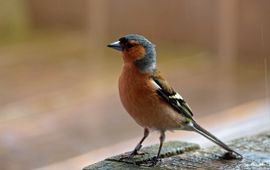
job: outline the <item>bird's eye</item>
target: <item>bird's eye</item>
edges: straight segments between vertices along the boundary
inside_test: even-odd
[[[131,48],[134,47],[134,45],[130,43],[126,43],[128,44],[126,45],[129,50]]]

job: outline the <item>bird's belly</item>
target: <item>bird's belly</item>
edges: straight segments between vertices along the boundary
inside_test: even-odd
[[[127,111],[140,126],[152,129],[165,130],[171,130],[180,128],[180,123],[182,119],[181,115],[176,112],[166,103],[156,95],[156,92],[147,87],[147,84],[140,84],[136,89],[131,86],[119,87],[120,95],[121,100],[124,107]]]

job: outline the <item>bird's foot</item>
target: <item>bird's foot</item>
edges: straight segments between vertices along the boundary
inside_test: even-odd
[[[137,151],[134,153],[130,153],[133,154],[134,156],[139,155],[144,155],[148,153],[146,152]]]
[[[160,158],[155,156],[156,157],[154,157],[148,162],[150,163],[149,167],[153,167],[154,166],[159,162],[162,160]]]
[[[138,151],[136,150],[132,151],[130,154],[126,155],[122,155],[120,158],[120,160],[129,159],[131,159],[135,156],[140,155],[144,155],[148,153]]]

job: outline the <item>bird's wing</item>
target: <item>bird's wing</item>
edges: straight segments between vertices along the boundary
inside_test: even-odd
[[[175,92],[174,90],[168,83],[165,79],[161,77],[159,73],[156,73],[151,77],[153,81],[154,84],[155,82],[156,90],[157,94],[174,109],[180,114],[181,114],[190,119],[193,120],[192,118],[193,114],[190,108],[179,93]]]
[[[231,153],[235,153],[241,159],[242,159],[242,155],[237,152],[233,150],[228,146],[209,132],[203,128],[192,118],[193,114],[189,106],[179,94],[173,90],[173,88],[169,85],[167,81],[160,76],[159,73],[154,74],[151,78],[154,84],[154,86],[158,95],[173,108],[180,114],[184,115],[184,116],[190,120],[188,125],[194,130],[205,137],[212,141],[223,148],[224,149]]]
[[[173,90],[173,89],[168,83],[165,79],[164,79],[157,73],[151,77],[152,79],[158,95],[180,114],[184,115],[184,116],[190,120],[189,124],[188,125],[194,130],[200,134],[207,138],[221,147],[231,153],[235,153],[241,159],[243,158],[242,155],[232,149],[220,140],[209,132],[203,128],[192,118],[193,114],[189,106],[179,94]]]

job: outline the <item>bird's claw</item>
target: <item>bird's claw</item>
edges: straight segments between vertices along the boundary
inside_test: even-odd
[[[143,155],[147,154],[147,153],[134,150],[134,152],[133,150],[130,154],[126,155],[122,155],[119,160],[130,159],[132,159],[134,156],[139,155]]]
[[[153,157],[149,162],[150,162],[150,167],[152,167],[156,165],[160,160],[161,162],[161,159],[157,157]]]
[[[133,157],[133,155],[132,157],[129,153],[129,155],[123,155],[118,159],[121,161],[125,159],[129,159]]]
[[[144,155],[149,153],[146,152],[136,151],[136,153],[134,153],[134,157],[136,155]]]

